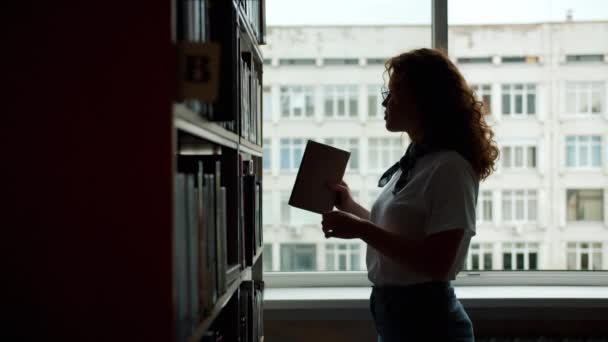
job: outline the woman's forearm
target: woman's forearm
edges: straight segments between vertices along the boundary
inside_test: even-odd
[[[364,220],[370,220],[370,212],[366,209],[357,203],[353,201],[353,204],[349,212],[354,215]]]

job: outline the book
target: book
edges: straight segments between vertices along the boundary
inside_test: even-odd
[[[223,295],[227,290],[227,281],[226,277],[227,267],[227,217],[226,188],[221,186],[218,199],[219,207],[218,213],[219,219],[219,228],[216,235],[217,241],[217,269],[218,291],[219,296]]]
[[[341,181],[344,175],[347,164],[350,157],[350,152],[338,149],[328,145],[308,140],[300,166],[293,187],[288,204],[294,207],[321,214],[321,213],[332,210],[336,200],[335,193],[327,187],[327,183],[337,183]]]
[[[198,293],[199,289],[199,267],[198,260],[199,254],[198,245],[199,221],[200,217],[199,208],[199,191],[200,184],[197,179],[199,175],[187,174],[186,178],[187,226],[187,262],[188,272],[187,277],[189,285],[188,286],[189,318],[191,325],[193,331],[200,319],[199,305],[200,305]]]
[[[173,291],[173,298],[176,316],[176,332],[178,340],[184,340],[188,333],[188,282],[187,275],[188,271],[187,252],[187,214],[186,191],[186,174],[176,174],[175,178],[174,209],[174,233],[173,240],[174,244],[173,249],[174,280]]]

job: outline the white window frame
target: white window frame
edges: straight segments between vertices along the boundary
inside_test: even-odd
[[[558,271],[546,271],[541,270],[533,272],[505,271],[460,272],[453,284],[457,286],[503,286],[508,285],[517,286],[540,285],[585,286],[605,286],[608,282],[608,272],[592,272],[580,271],[576,272]],[[371,284],[367,277],[367,272],[325,272],[321,273],[315,272],[270,272],[264,274],[264,279],[268,288],[287,287],[310,287],[314,286],[327,287],[363,286],[368,288]],[[432,0],[432,37],[433,47],[448,51],[447,0]],[[536,111],[539,111],[539,101],[537,95],[536,104]],[[496,113],[502,112],[501,108],[497,107]],[[496,103],[500,104],[500,97]]]
[[[510,143],[506,144],[502,144],[500,148],[501,153],[500,156],[500,168],[507,170],[537,170],[538,166],[539,152],[538,145],[534,143]],[[530,148],[534,148],[534,166],[528,166],[531,160],[530,153]],[[521,151],[521,156],[522,162],[521,166],[516,166],[517,158],[517,151]],[[509,165],[505,166],[506,161],[508,160]],[[507,149],[509,150],[509,153],[506,153]]]
[[[473,91],[477,100],[482,102],[484,106],[486,115],[492,115],[492,104],[493,100],[492,95],[492,84],[488,83],[482,83],[478,84],[472,84],[470,87]],[[490,100],[486,102],[486,96]]]
[[[534,83],[503,83],[500,87],[500,96],[501,100],[500,113],[503,118],[529,118],[538,117],[539,108],[538,107],[539,102],[538,95],[538,86]],[[528,113],[528,95],[534,95],[534,113]],[[516,96],[522,96],[522,113],[517,113],[515,109],[516,107]],[[504,105],[503,103],[505,94],[509,94],[509,112],[505,113],[503,109]],[[516,88],[521,87],[521,90]]]
[[[466,258],[466,265],[465,269],[468,271],[477,271],[493,270],[496,262],[495,258],[494,253],[495,244],[490,242],[477,242],[473,243],[470,243],[468,252]],[[476,256],[478,259],[479,269],[473,270],[473,258]],[[492,260],[490,265],[485,265],[485,257],[486,253],[490,255]]]
[[[304,151],[306,144],[307,138],[290,138],[280,137],[279,140],[279,168],[280,172],[297,172],[301,159],[296,161],[296,152],[299,148],[301,152],[301,156],[303,156]],[[283,149],[288,148],[289,167],[285,169],[283,166]],[[287,144],[282,144],[287,140]]]
[[[263,141],[263,172],[266,173],[271,173],[273,169],[273,167],[272,163],[274,159],[272,153],[272,139],[270,138],[264,138]],[[268,160],[268,167],[266,167],[266,163]]]
[[[502,211],[501,222],[509,224],[534,223],[538,222],[538,190],[534,189],[503,189],[501,195],[501,205]],[[523,208],[523,219],[518,219],[516,214],[518,209],[517,210],[518,201],[521,201]],[[505,218],[505,203],[509,198],[511,218]],[[531,219],[530,216],[530,202],[534,199],[535,207],[535,218]]]
[[[359,100],[359,85],[346,84],[342,85],[326,85],[322,87],[323,97],[323,113],[322,115],[324,119],[349,119],[351,120],[360,118],[361,104]],[[331,100],[332,106],[332,113],[326,112],[326,101]],[[351,101],[356,101],[356,111],[355,115],[351,115]],[[341,115],[338,110],[340,101],[343,101],[344,110]]]
[[[605,192],[602,187],[592,188],[570,187],[565,190],[565,211],[564,213],[567,224],[588,223],[603,223],[606,215],[605,208],[606,199],[605,196]],[[568,191],[598,191],[601,196],[602,201],[600,205],[602,212],[602,218],[598,220],[570,220],[568,217],[568,213],[569,209],[568,204]],[[578,209],[578,202],[577,207]]]
[[[565,143],[565,151],[564,166],[569,169],[600,169],[603,165],[603,140],[601,135],[567,135],[564,137]],[[570,146],[574,149],[574,165],[568,165],[568,150]],[[599,148],[599,165],[593,165],[593,152],[594,148]],[[581,150],[586,147],[586,151],[587,165],[581,165]],[[587,141],[580,141],[585,140]]]
[[[565,83],[564,110],[565,116],[578,117],[601,117],[606,114],[606,82],[602,81],[568,81]],[[594,112],[591,110],[593,97],[595,94],[599,94],[600,103],[601,107],[599,112]],[[585,100],[587,104],[587,111],[579,111],[580,106]],[[574,96],[574,104],[569,100]]]
[[[500,244],[501,249],[500,254],[500,258],[499,268],[504,270],[504,253],[511,253],[511,262],[512,270],[517,270],[517,254],[523,254],[524,258],[524,266],[523,270],[530,270],[530,254],[535,252],[537,256],[536,265],[537,266],[535,270],[541,268],[541,262],[540,243],[532,241],[517,241],[513,242],[504,242]]]
[[[272,87],[266,84],[263,88],[263,121],[272,121],[273,116],[272,109],[273,109],[272,102]]]
[[[477,212],[476,217],[477,223],[482,224],[493,223],[496,214],[496,210],[494,208],[494,194],[492,190],[479,190],[479,196],[477,206]],[[486,207],[485,205],[487,201],[489,204],[490,217],[487,221],[484,216]]]
[[[313,86],[290,85],[283,85],[279,88],[280,94],[280,119],[300,119],[311,120],[315,118],[315,90]],[[289,100],[288,113],[284,113],[284,101]],[[313,109],[311,113],[307,113],[308,103],[309,101]],[[299,114],[295,111],[300,108],[302,112]],[[293,104],[297,101],[297,105]]]
[[[368,171],[372,174],[381,173],[385,171],[402,157],[405,152],[405,150],[399,137],[370,137],[368,140]],[[372,160],[376,160],[376,163],[372,163]]]
[[[384,110],[382,104],[382,96],[381,92],[382,86],[380,85],[368,85],[367,87],[366,100],[367,106],[365,109],[367,116],[368,120],[383,120],[384,116]],[[376,114],[372,116],[369,111],[370,107],[370,97],[375,97],[376,104],[375,106]]]
[[[594,263],[598,253],[599,255],[599,269],[600,271],[603,264],[603,242],[594,241],[568,241],[566,245],[567,247],[566,266],[568,270],[595,270]],[[582,256],[587,254],[589,268],[585,269],[582,268]],[[573,254],[574,258],[575,264],[574,268],[570,268],[570,258]],[[585,243],[587,247],[582,247]]]
[[[363,261],[365,257],[364,253],[365,249],[361,243],[357,242],[353,242],[353,240],[342,240],[345,242],[328,242],[324,244],[325,256],[325,260],[324,267],[326,271],[334,271],[339,269],[339,260],[341,256],[345,257],[345,270],[336,271],[338,272],[353,271],[352,256],[357,253],[359,257],[359,263],[354,271],[360,271],[364,268]],[[333,266],[329,270],[327,267],[331,255],[333,259]],[[340,247],[345,247],[344,249],[340,249]]]

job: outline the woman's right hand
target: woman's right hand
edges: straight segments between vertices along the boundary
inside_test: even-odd
[[[352,197],[351,191],[346,183],[342,179],[339,183],[335,184],[328,183],[327,185],[331,191],[336,192],[336,200],[335,205],[337,209],[351,213],[352,213],[355,203]]]

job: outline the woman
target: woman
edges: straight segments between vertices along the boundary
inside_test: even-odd
[[[412,141],[403,158],[384,173],[379,182],[383,190],[369,211],[354,201],[345,182],[328,185],[338,193],[336,206],[339,210],[324,213],[322,225],[326,238],[361,239],[367,243],[367,259],[368,277],[373,284],[370,307],[378,334],[378,341],[474,341],[472,323],[455,295],[451,282],[463,265],[470,240],[475,234],[475,211],[479,182],[491,174],[498,152],[491,130],[485,121],[481,103],[475,100],[474,95],[453,63],[440,50],[420,49],[399,55],[387,61],[386,67],[389,77],[389,92],[384,93],[386,129],[392,132],[406,132]]]

